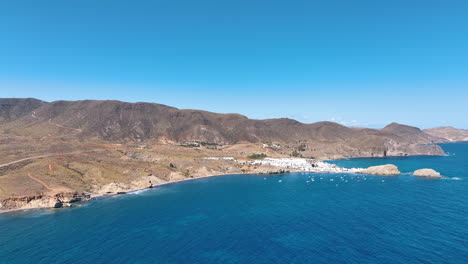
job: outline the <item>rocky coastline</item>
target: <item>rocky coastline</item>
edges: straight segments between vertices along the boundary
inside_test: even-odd
[[[0,213],[22,210],[45,208],[57,208],[72,207],[75,203],[84,202],[101,197],[119,195],[179,182],[224,175],[235,174],[274,174],[299,172],[320,173],[337,173],[366,174],[386,176],[393,176],[401,174],[396,166],[391,164],[366,168],[343,168],[333,164],[318,160],[301,158],[267,158],[256,160],[240,160],[230,157],[209,157],[205,159],[219,159],[236,163],[241,166],[241,172],[237,173],[229,172],[212,174],[208,173],[191,178],[177,179],[170,181],[164,181],[154,176],[146,176],[129,184],[113,182],[96,189],[95,193],[62,192],[54,195],[38,195],[19,197],[11,197],[0,201]],[[430,170],[423,170],[422,174],[415,171],[414,176],[429,175],[423,177],[439,178]]]
[[[92,199],[92,195],[90,194],[74,192],[70,192],[68,193],[60,193],[53,195],[37,195],[18,197],[11,197],[0,201],[0,213],[13,211],[20,210],[35,209],[42,208],[57,208],[72,207],[76,203],[81,202],[88,201]]]

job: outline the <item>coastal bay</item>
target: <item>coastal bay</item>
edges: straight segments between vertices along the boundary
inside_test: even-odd
[[[334,162],[346,162],[354,167],[363,162],[372,165],[391,162],[397,164],[404,174],[394,177],[346,174],[296,173],[269,175],[229,175],[181,182],[120,196],[94,200],[71,209],[16,212],[0,215],[0,256],[3,263],[65,263],[72,260],[76,263],[98,262],[102,254],[116,262],[163,263],[184,263],[190,259],[192,263],[218,263],[229,259],[229,263],[247,262],[268,263],[303,263],[313,259],[319,263],[376,262],[422,263],[428,257],[442,264],[448,257],[451,263],[464,263],[466,252],[462,246],[468,231],[465,224],[468,175],[465,161],[468,156],[468,143],[457,143],[443,146],[451,155],[436,157],[421,157],[358,159],[355,165],[351,159]],[[438,169],[446,178],[440,180],[424,179],[411,176],[411,172],[436,161]],[[53,251],[57,246],[61,248],[60,252]],[[41,240],[41,247],[33,246]]]
[[[221,114],[197,110],[186,110],[153,103],[132,103],[102,100],[62,101],[47,102],[30,98],[8,98],[0,100],[0,210],[11,210],[44,207],[66,207],[77,201],[83,201],[95,196],[120,194],[168,183],[217,175],[298,172],[358,173],[367,167],[341,168],[327,164],[322,160],[361,157],[375,157],[425,155],[434,156],[446,154],[437,143],[449,142],[453,139],[428,134],[416,127],[396,123],[392,123],[381,129],[368,129],[349,127],[327,121],[308,124],[285,118],[257,120],[236,114]]]

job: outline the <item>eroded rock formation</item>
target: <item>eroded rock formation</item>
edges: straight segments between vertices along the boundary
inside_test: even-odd
[[[386,164],[388,165],[373,166],[366,169],[361,172],[364,174],[380,175],[387,176],[393,176],[398,175],[401,173],[398,168],[398,167],[392,164]]]
[[[427,169],[427,168],[425,169],[420,169],[413,172],[413,175],[417,177],[438,178],[442,178],[441,174],[438,172],[432,169]]]

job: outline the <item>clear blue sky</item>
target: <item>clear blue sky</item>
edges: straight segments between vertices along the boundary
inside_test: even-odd
[[[133,102],[138,101],[157,102],[181,108],[201,109],[218,112],[237,112],[253,118],[289,117],[305,122],[332,120],[348,125],[379,127],[393,121],[426,128],[446,124],[468,129],[468,0],[340,0],[307,1],[241,0],[157,0],[153,1],[89,0],[1,0],[0,5],[0,97],[34,97],[45,100],[114,99]]]

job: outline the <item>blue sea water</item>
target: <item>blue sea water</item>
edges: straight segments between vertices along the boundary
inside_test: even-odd
[[[95,200],[70,209],[17,212],[0,215],[0,263],[239,263],[452,263],[468,263],[468,143],[456,143],[441,146],[451,155],[440,157],[418,157],[340,160],[333,162],[346,167],[361,167],[390,163],[396,164],[404,173],[427,167],[440,171],[447,178],[436,180],[416,178],[407,173],[396,177],[362,176],[342,174],[290,174],[270,176],[234,175],[208,178],[168,185],[137,193]]]

